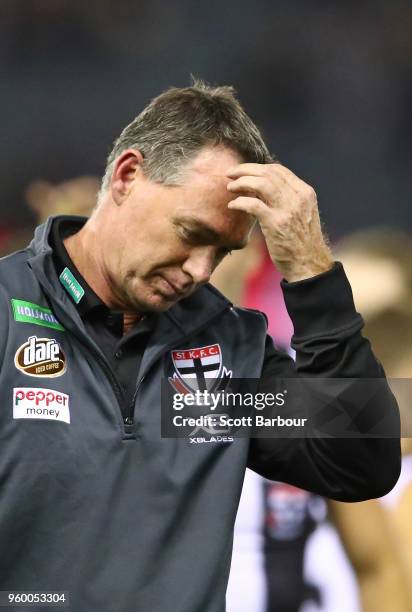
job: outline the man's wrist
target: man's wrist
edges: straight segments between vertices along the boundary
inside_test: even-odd
[[[297,282],[309,279],[315,277],[331,270],[334,265],[334,261],[330,252],[326,252],[311,260],[303,262],[292,266],[284,272],[284,279],[289,283]]]
[[[298,269],[291,270],[291,271],[284,275],[284,280],[290,283],[298,282],[312,278],[322,274],[331,270],[334,264],[332,259],[327,263],[317,265],[305,266]]]

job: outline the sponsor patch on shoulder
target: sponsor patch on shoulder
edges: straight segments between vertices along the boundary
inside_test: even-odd
[[[30,336],[28,340],[17,349],[14,360],[16,368],[28,376],[39,377],[57,377],[63,375],[66,370],[66,357],[59,343],[54,338],[39,338],[36,336]]]
[[[69,395],[55,390],[44,388],[40,388],[19,387],[13,389],[13,419],[41,419],[66,422],[70,424]]]
[[[54,329],[61,331],[65,331],[63,326],[59,322],[50,309],[44,307],[31,302],[12,298],[11,302],[14,318],[17,322],[33,324]]]

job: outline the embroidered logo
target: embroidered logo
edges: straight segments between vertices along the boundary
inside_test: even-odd
[[[66,266],[59,277],[60,282],[67,292],[69,294],[76,304],[78,304],[84,295],[85,291],[69,269]]]
[[[60,345],[55,339],[47,338],[38,338],[32,335],[26,342],[17,349],[14,360],[16,368],[28,376],[43,377],[57,377],[63,375],[66,370],[66,357]]]
[[[42,388],[31,388],[23,387],[23,388],[13,388],[13,419],[38,419],[55,420],[70,423],[69,399],[69,395],[55,390]]]
[[[28,323],[50,328],[65,332],[64,328],[55,317],[50,309],[44,307],[28,301],[15,299],[11,299],[13,314],[15,321],[23,323]]]
[[[223,366],[221,349],[219,344],[213,344],[208,346],[186,349],[176,350],[171,352],[172,360],[175,371],[169,381],[173,388],[180,393],[192,393],[198,391],[214,391],[225,388],[232,376],[232,372],[228,370]]]

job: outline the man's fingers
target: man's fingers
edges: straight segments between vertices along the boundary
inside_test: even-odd
[[[305,182],[293,173],[291,170],[284,166],[277,164],[275,170],[279,175],[283,177],[286,182],[297,192],[305,191],[310,186]]]
[[[239,210],[247,213],[254,216],[259,220],[263,220],[267,218],[268,214],[270,214],[270,210],[268,206],[258,198],[242,196],[239,196],[233,200],[228,203],[228,208],[234,210]]]
[[[289,182],[287,178],[280,174],[272,174],[260,177],[247,175],[248,176],[242,176],[235,180],[229,182],[227,186],[228,191],[250,197],[256,197],[272,208],[280,208],[289,207],[291,202],[295,201],[297,190]]]
[[[246,196],[252,194],[252,198],[256,193],[260,195],[265,196],[265,186],[267,192],[267,181],[262,177],[253,176],[247,175],[249,176],[242,176],[237,179],[232,181],[227,184],[227,190],[235,193],[244,192]]]
[[[286,167],[279,163],[267,164],[243,163],[230,169],[226,174],[228,178],[236,179],[247,176],[268,178],[272,180],[276,178],[281,180],[283,185],[285,183],[295,191],[299,192],[307,186],[307,184]]]
[[[258,177],[261,176],[265,176],[266,172],[266,164],[247,163],[243,163],[230,169],[226,174],[227,177],[234,179],[238,178],[242,176],[254,176]]]

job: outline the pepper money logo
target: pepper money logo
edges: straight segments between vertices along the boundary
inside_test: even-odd
[[[15,367],[27,375],[37,377],[57,377],[63,375],[66,370],[66,357],[60,345],[55,339],[47,338],[37,338],[37,336],[31,336],[25,343],[18,348],[15,357]]]
[[[43,388],[13,388],[13,419],[34,419],[57,420],[70,424],[69,395],[55,390]]]

